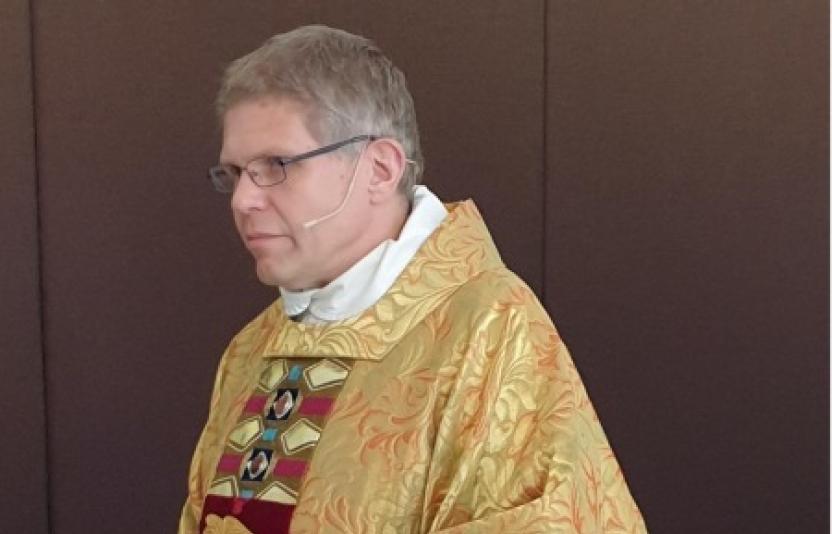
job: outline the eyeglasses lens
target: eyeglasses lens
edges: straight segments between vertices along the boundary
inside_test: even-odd
[[[248,166],[252,178],[259,186],[269,186],[278,184],[286,180],[286,170],[278,158],[272,157],[266,157],[251,161]]]
[[[209,173],[212,184],[217,191],[223,193],[232,193],[239,177],[239,175],[236,170],[226,166],[217,166],[210,169]]]

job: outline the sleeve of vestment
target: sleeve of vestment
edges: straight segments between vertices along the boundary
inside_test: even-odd
[[[225,368],[231,347],[229,347],[222,356],[215,378],[210,403],[208,419],[200,435],[190,464],[188,480],[188,495],[182,507],[178,529],[178,534],[198,534],[203,502],[207,489],[205,485],[205,470],[209,462],[205,459],[206,451],[216,449],[217,436],[216,419],[216,409],[220,402],[224,378],[226,374]]]
[[[496,305],[478,321],[464,354],[464,361],[445,408],[436,449],[424,531],[450,534],[475,533],[594,533],[646,533],[646,527],[567,348],[545,311],[529,289],[513,293],[513,302]]]

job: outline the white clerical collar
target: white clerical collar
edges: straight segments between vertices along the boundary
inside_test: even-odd
[[[374,304],[390,288],[423,243],[447,216],[447,211],[439,199],[426,186],[416,186],[414,190],[413,207],[397,240],[388,239],[380,244],[363,258],[323,288],[295,291],[279,288],[285,313],[291,317],[300,316],[301,322],[318,323],[342,320],[357,315]]]

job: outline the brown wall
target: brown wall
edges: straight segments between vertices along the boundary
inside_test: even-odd
[[[828,532],[829,400],[829,301],[828,2],[731,1],[727,2],[630,2],[595,3],[551,2],[547,22],[547,136],[546,301],[576,354],[601,418],[644,507],[645,517],[657,532],[793,533]]]
[[[47,482],[44,380],[41,326],[41,297],[38,272],[39,245],[36,171],[29,7],[25,0],[0,2],[0,136],[0,266],[0,356],[2,363],[0,374],[0,413],[2,417],[3,438],[0,452],[0,532],[23,532],[42,533],[47,531]]]
[[[821,2],[663,2],[479,1],[247,2],[193,1],[32,3],[9,1],[0,8],[0,100],[1,226],[0,331],[7,371],[0,378],[9,436],[3,444],[1,511],[16,533],[167,532],[174,530],[184,493],[188,461],[204,419],[217,357],[235,332],[275,296],[259,285],[232,228],[226,199],[211,192],[202,176],[219,149],[210,105],[222,66],[277,32],[317,21],[373,37],[406,73],[417,105],[428,167],[425,181],[445,200],[473,197],[483,212],[505,259],[541,296],[569,346],[651,532],[819,532],[828,530],[828,177],[828,4]]]

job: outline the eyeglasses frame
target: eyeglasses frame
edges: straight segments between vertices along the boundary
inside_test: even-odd
[[[253,183],[259,187],[272,187],[280,184],[286,181],[288,177],[286,170],[286,166],[293,163],[328,153],[332,152],[352,143],[363,141],[375,141],[383,136],[368,134],[362,134],[306,152],[291,157],[275,156],[262,156],[249,160],[244,166],[240,167],[240,176],[245,172],[249,177]],[[283,170],[283,179],[274,183],[264,184],[260,184],[255,177],[257,174],[248,169],[248,165],[255,161],[264,159],[276,160]],[[216,184],[222,182],[215,177],[215,173],[222,172],[226,172],[227,165],[216,165],[209,168],[207,177],[217,191],[223,193],[230,193],[234,190],[226,191],[219,191]]]

